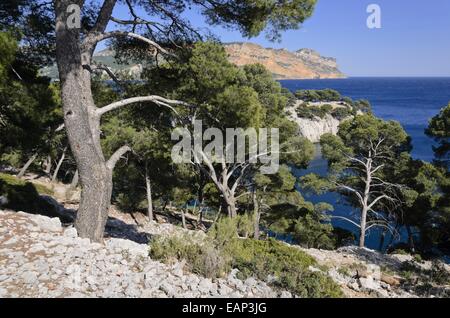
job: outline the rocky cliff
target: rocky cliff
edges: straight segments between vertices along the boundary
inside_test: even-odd
[[[298,131],[299,135],[304,137],[314,143],[319,143],[322,135],[329,133],[336,135],[339,129],[339,125],[344,121],[353,118],[350,116],[343,119],[338,119],[334,117],[330,114],[326,114],[323,118],[317,117],[311,118],[307,118],[299,117],[297,113],[296,108],[303,102],[299,100],[292,107],[288,108],[287,112],[288,118],[294,122],[298,124]],[[329,103],[316,103],[310,107],[319,107],[323,104],[327,104],[331,105],[335,107],[342,107],[341,105],[337,105],[337,102],[333,102]]]
[[[298,124],[299,130],[299,134],[314,143],[320,142],[320,137],[325,134],[330,133],[336,136],[341,121],[335,118],[330,115],[327,115],[323,118],[317,118],[313,119],[301,118],[297,117],[293,120]]]
[[[301,49],[295,52],[291,52],[284,49],[278,49],[264,48],[256,44],[250,43],[232,43],[224,45],[229,56],[231,62],[239,66],[250,64],[260,63],[273,73],[275,78],[280,79],[306,79],[329,78],[343,78],[346,76],[339,70],[336,59],[328,57],[323,57],[316,51],[309,49]]]

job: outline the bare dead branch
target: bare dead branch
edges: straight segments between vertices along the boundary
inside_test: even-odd
[[[122,100],[97,109],[97,115],[100,117],[106,113],[128,105],[136,103],[145,102],[152,102],[159,105],[166,107],[172,110],[176,114],[178,115],[177,111],[172,107],[176,105],[190,106],[186,103],[181,101],[168,99],[155,95],[150,95],[152,96],[147,96],[135,97]]]
[[[59,132],[65,129],[65,124],[63,123],[55,129],[55,132]]]
[[[350,223],[354,225],[359,228],[361,228],[361,226],[355,222],[348,218],[340,216],[329,216],[332,217],[330,218],[341,219]]]
[[[83,49],[86,51],[90,51],[94,48],[96,44],[104,40],[116,37],[128,37],[136,39],[145,42],[158,51],[167,55],[176,56],[163,48],[157,43],[141,35],[135,33],[124,31],[110,31],[112,32],[98,33],[92,33],[87,36],[83,43]]]
[[[110,158],[107,162],[106,165],[110,170],[113,170],[118,161],[120,160],[123,155],[132,150],[129,146],[123,146],[117,150]]]

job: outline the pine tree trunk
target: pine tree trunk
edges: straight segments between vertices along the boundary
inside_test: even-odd
[[[365,247],[366,226],[367,212],[367,211],[364,207],[361,214],[360,232],[359,247]]]
[[[153,216],[153,210],[152,193],[151,182],[149,174],[147,165],[146,164],[145,171],[146,190],[147,202],[147,215],[149,220],[152,221],[153,221],[154,217]]]
[[[204,223],[203,222],[203,214],[204,192],[203,194],[205,183],[201,180],[205,180],[202,178],[201,179],[199,188],[197,192],[197,197],[199,209],[199,215],[197,223],[200,224]],[[203,176],[203,172],[201,170],[201,176]]]
[[[57,180],[58,173],[63,162],[64,161],[67,149],[67,147],[65,147],[59,161],[58,162],[52,177],[52,181],[54,184]]]
[[[202,204],[201,207],[199,209],[199,216],[197,222],[198,224],[202,224],[203,222],[203,215],[204,211],[203,213],[204,210]]]
[[[52,166],[52,159],[50,155],[48,155],[46,159],[45,165],[45,169],[44,171],[46,175],[50,175]]]
[[[70,189],[75,189],[77,187],[79,180],[79,174],[77,169],[74,174],[71,182]]]
[[[386,234],[387,230],[385,229],[383,229],[383,230],[380,237],[379,247],[379,251],[383,251],[383,247],[385,242]]]
[[[21,169],[18,174],[17,176],[18,178],[22,178],[25,174],[30,165],[36,160],[37,156],[37,154],[33,154],[33,156],[29,158],[29,159]]]
[[[408,236],[408,241],[409,247],[411,251],[411,252],[415,252],[415,248],[414,239],[412,233],[411,228],[408,224],[406,227]]]
[[[184,229],[187,229],[185,214],[185,212],[182,208],[181,210],[182,224],[182,225]]]
[[[360,232],[359,247],[365,247],[365,241],[367,221],[367,216],[369,204],[369,199],[372,180],[371,169],[372,171],[372,160],[370,159],[369,158],[366,167],[366,172],[365,187],[363,199],[363,204],[361,213]]]
[[[226,202],[228,216],[231,218],[235,218],[237,216],[237,212],[235,200],[234,198],[227,198],[226,196],[225,200],[225,204]]]
[[[68,6],[73,1],[67,0],[55,1],[56,23],[56,56],[59,74],[65,126],[71,149],[78,167],[81,189],[81,198],[75,225],[80,237],[87,238],[97,242],[102,242],[110,203],[112,188],[112,171],[107,165],[100,145],[100,119],[92,96],[91,85],[91,74],[83,65],[90,64],[93,52],[82,51],[80,43],[80,33],[78,29],[70,29],[66,24],[67,15],[66,11]]]
[[[260,236],[260,214],[259,203],[257,199],[256,191],[253,191],[252,198],[253,196],[254,214],[254,238],[257,240],[259,240]]]

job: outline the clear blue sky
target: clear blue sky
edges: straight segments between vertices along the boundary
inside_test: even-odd
[[[232,31],[219,27],[210,27],[205,24],[203,18],[196,12],[189,12],[188,17],[194,25],[201,28],[208,27],[224,42],[249,41],[268,47],[281,48],[292,50],[303,48],[313,48],[323,55],[337,58],[341,70],[349,76],[450,76],[450,0],[434,0],[430,1],[406,0],[319,0],[314,15],[298,30],[285,32],[280,43],[273,43],[266,40],[264,35],[250,39],[242,38],[238,31]],[[369,29],[366,25],[368,14],[366,10],[367,6],[373,3],[377,4],[381,7],[382,29]],[[115,16],[126,17],[125,8],[117,7]]]

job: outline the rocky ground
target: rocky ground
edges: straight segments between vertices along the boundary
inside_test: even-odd
[[[316,259],[318,263],[324,267],[331,278],[339,284],[344,293],[348,297],[403,298],[426,297],[450,297],[450,284],[434,282],[432,275],[436,265],[442,271],[441,275],[450,275],[450,265],[440,262],[434,264],[430,261],[416,261],[412,255],[394,254],[386,255],[370,249],[347,246],[334,251],[311,249],[301,249]]]
[[[224,279],[212,280],[187,272],[182,261],[167,265],[148,257],[148,243],[152,236],[159,235],[168,236],[188,233],[201,241],[205,236],[204,231],[189,231],[172,224],[177,217],[175,210],[172,216],[158,214],[158,222],[149,222],[143,214],[138,213],[130,214],[121,212],[112,205],[107,223],[105,245],[92,243],[88,240],[79,238],[72,225],[77,207],[77,193],[68,192],[65,185],[53,184],[54,197],[41,196],[55,206],[59,219],[19,212],[0,210],[0,297],[292,297],[291,293],[273,290],[265,283],[252,278],[243,281],[236,278],[236,270]],[[344,247],[334,251],[299,248],[317,260],[318,266],[309,270],[325,272],[340,285],[345,297],[450,297],[450,266],[441,262],[435,263],[419,260],[410,255],[386,255],[369,249],[353,247]]]
[[[177,262],[170,266],[153,260],[148,257],[148,245],[118,238],[105,239],[105,245],[93,243],[86,239],[77,238],[76,230],[72,227],[64,228],[58,218],[51,219],[44,216],[27,214],[22,212],[0,211],[0,297],[207,297],[267,297],[290,296],[290,293],[280,293],[273,290],[264,283],[251,278],[244,281],[237,279],[235,270],[227,278],[214,281],[183,271],[183,263]]]

